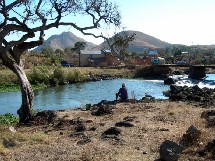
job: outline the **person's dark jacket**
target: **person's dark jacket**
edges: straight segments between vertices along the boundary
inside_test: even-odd
[[[128,99],[128,95],[126,87],[122,87],[121,89],[120,87],[119,93],[122,100],[127,100]]]

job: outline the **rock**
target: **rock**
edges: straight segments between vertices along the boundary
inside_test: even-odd
[[[186,134],[183,134],[182,138],[180,142],[181,145],[185,147],[188,147],[198,143],[199,139],[201,135],[201,131],[195,127],[196,126],[191,125],[186,132]]]
[[[50,122],[54,121],[54,120],[57,116],[57,115],[56,111],[52,110],[43,110],[45,111],[38,112],[35,117],[35,118],[39,118],[38,117],[44,120],[44,123],[46,121],[50,123]]]
[[[91,114],[96,116],[100,116],[110,114],[112,114],[112,109],[110,108],[109,107],[107,104],[101,104],[95,112],[94,110]]]
[[[115,126],[120,127],[133,127],[134,125],[130,123],[126,122],[119,122],[115,124]]]
[[[175,94],[173,94],[169,96],[169,99],[173,101],[183,100],[184,96],[183,98],[183,95]]]
[[[159,128],[159,131],[169,131],[169,129],[167,128]]]
[[[77,145],[83,145],[88,143],[92,141],[88,138],[85,138],[77,142]]]
[[[205,151],[212,152],[214,156],[215,152],[215,139],[214,139],[206,145],[204,149]]]
[[[177,144],[177,143],[167,140],[166,140],[161,144],[160,149],[160,156],[161,160],[166,161],[177,161],[180,156],[181,152],[184,150],[184,146],[183,148],[182,146]]]
[[[170,87],[171,93],[176,94],[180,93],[181,91],[181,87],[179,87],[175,85],[170,85]]]
[[[207,111],[203,111],[201,115],[201,118],[205,118],[206,119],[210,116],[215,116],[215,110],[209,110]]]
[[[86,130],[86,122],[82,119],[78,117],[78,118],[71,120],[69,120],[70,125],[74,125],[74,130],[77,132],[81,132]]]
[[[70,134],[69,136],[72,137],[86,137],[88,136],[84,133],[86,132],[81,131],[83,132],[75,132]]]
[[[143,154],[148,154],[148,152],[144,151],[143,150]]]
[[[182,72],[180,71],[173,71],[173,73],[171,74],[176,75],[182,75]]]
[[[215,116],[210,116],[206,119],[207,123],[207,127],[211,127],[215,125]]]
[[[164,80],[164,84],[166,85],[170,85],[175,84],[175,80],[172,78],[168,77],[168,78]]]
[[[136,118],[138,117],[135,116],[127,116],[122,119],[125,121],[132,121]]]
[[[117,135],[121,134],[121,130],[120,129],[115,127],[112,127],[108,129],[102,133],[102,136],[107,135],[112,135],[119,136]]]
[[[199,155],[203,157],[207,155],[208,156],[210,156],[214,158],[215,156],[215,139],[214,139],[210,142],[208,142],[208,143],[204,148],[203,150],[199,151]],[[210,154],[211,155],[208,154],[209,152]]]
[[[92,127],[87,130],[89,131],[94,131],[98,128],[94,127]]]
[[[193,86],[193,89],[196,93],[197,91],[202,92],[202,90],[198,85],[194,85],[196,86]]]
[[[86,120],[86,123],[93,123],[93,120]]]
[[[211,110],[207,111],[203,111],[201,115],[201,118],[205,118],[207,122],[207,127],[211,127],[215,125],[215,110]]]

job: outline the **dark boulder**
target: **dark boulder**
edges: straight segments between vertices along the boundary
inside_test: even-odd
[[[160,145],[160,156],[161,160],[166,161],[177,161],[180,156],[181,153],[184,149],[185,148],[180,145],[172,141],[166,140]]]
[[[171,93],[176,94],[180,93],[182,89],[183,88],[175,85],[170,85],[170,87]]]
[[[172,78],[168,77],[168,78],[164,80],[164,84],[166,85],[170,85],[175,84],[175,80]]]
[[[211,159],[210,158],[214,160],[215,156],[215,139],[214,139],[210,142],[208,142],[208,143],[204,148],[203,150],[199,151],[199,155],[203,157],[205,156],[209,156],[211,157],[207,159]]]
[[[110,114],[114,113],[112,111],[112,109],[110,105],[111,103],[106,100],[102,100],[101,102],[96,105],[92,106],[95,107],[92,109],[94,109],[91,114],[97,116],[101,116]]]
[[[215,126],[215,110],[208,110],[210,111],[206,111],[202,112],[201,117],[201,118],[205,118],[207,122],[207,127],[211,127]]]
[[[121,134],[121,130],[119,128],[115,127],[112,127],[108,129],[102,133],[102,136],[108,135],[112,135],[119,136],[117,135]]]
[[[105,115],[112,114],[112,110],[109,106],[108,104],[103,104],[99,105],[99,106],[96,110],[91,113],[93,115],[97,116],[101,116]]]
[[[196,126],[191,125],[186,132],[186,134],[183,134],[182,138],[180,142],[180,146],[181,145],[185,147],[187,147],[197,144],[199,139],[201,135],[201,131],[195,127]]]
[[[193,90],[196,92],[199,91],[197,92],[202,92],[202,90],[198,85],[194,85],[196,86],[193,86]]]

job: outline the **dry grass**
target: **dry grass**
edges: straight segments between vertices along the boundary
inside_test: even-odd
[[[113,115],[97,116],[90,115],[90,111],[73,110],[69,110],[58,112],[59,119],[65,119],[70,120],[79,118],[87,122],[86,125],[86,130],[83,135],[70,135],[74,133],[74,125],[69,124],[65,126],[61,126],[57,128],[51,127],[47,125],[35,127],[26,127],[18,128],[16,134],[8,135],[8,139],[12,138],[16,144],[12,147],[5,147],[0,141],[0,160],[31,160],[35,161],[42,160],[61,160],[65,161],[69,160],[80,161],[145,161],[153,161],[159,158],[159,147],[162,142],[167,139],[172,141],[179,142],[183,134],[185,134],[188,128],[193,125],[200,129],[202,134],[197,144],[185,150],[179,160],[182,161],[189,159],[190,160],[201,160],[202,158],[198,157],[198,150],[202,149],[207,143],[213,139],[214,129],[212,128],[205,128],[205,121],[199,117],[204,109],[181,102],[175,102],[161,101],[163,102],[147,103],[119,103],[115,106],[113,106]],[[132,127],[119,127],[121,130],[121,135],[117,138],[102,139],[101,134],[109,128],[114,126],[118,122],[123,121],[123,117],[131,116],[135,119],[129,123],[135,125]],[[84,144],[79,144],[79,142],[87,138],[91,141]],[[96,130],[89,130],[93,128]]]
[[[64,68],[66,71],[79,70],[81,73],[88,74],[91,72],[93,74],[97,75],[101,75],[105,74],[113,76],[128,76],[128,77],[132,75],[132,71],[131,71],[128,69],[123,68],[119,69],[103,68],[87,67],[76,67],[72,68]]]

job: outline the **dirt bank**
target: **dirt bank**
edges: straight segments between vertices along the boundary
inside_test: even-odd
[[[24,127],[15,127],[16,131],[15,133],[9,131],[7,127],[4,128],[4,132],[0,135],[5,138],[1,148],[0,146],[0,160],[15,160],[24,161],[28,160],[39,161],[61,160],[66,161],[125,161],[153,161],[160,158],[159,152],[159,148],[162,142],[166,140],[170,140],[178,143],[189,127],[193,125],[202,131],[201,136],[196,144],[184,150],[180,156],[179,160],[205,160],[208,156],[200,157],[198,152],[204,148],[208,142],[214,139],[214,127],[206,128],[206,121],[201,116],[202,112],[209,109],[197,107],[193,105],[182,102],[157,101],[145,103],[118,103],[115,105],[110,105],[111,110],[111,114],[100,116],[91,115],[92,111],[72,110],[58,111],[54,122],[43,125]]]

